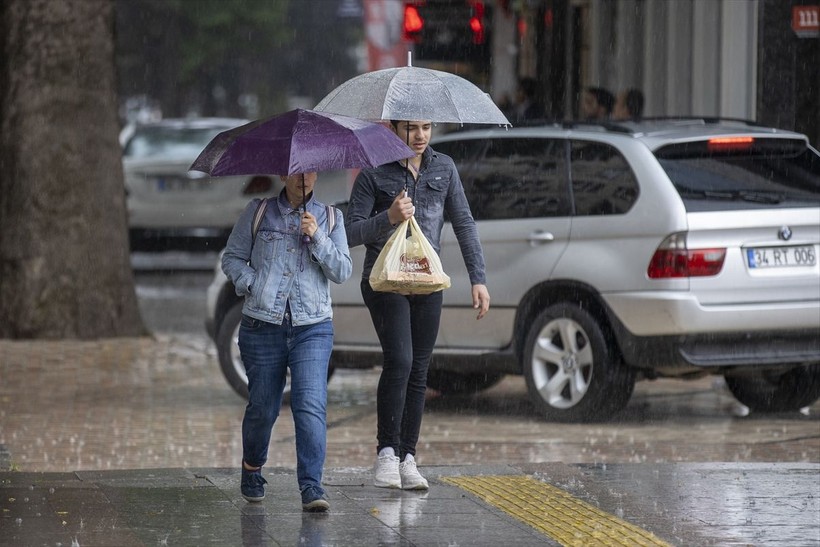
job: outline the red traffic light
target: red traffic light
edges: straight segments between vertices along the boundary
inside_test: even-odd
[[[485,25],[484,21],[485,11],[485,6],[483,1],[471,1],[472,9],[473,14],[469,21],[470,30],[472,31],[474,44],[483,44],[485,40]]]
[[[417,43],[421,41],[421,32],[424,26],[424,21],[419,12],[418,6],[414,4],[405,4],[404,11],[404,15],[403,32],[405,40]]]

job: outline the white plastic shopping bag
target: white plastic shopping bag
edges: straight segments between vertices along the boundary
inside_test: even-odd
[[[439,257],[422,232],[413,216],[400,224],[388,240],[377,258],[369,278],[369,283],[374,290],[384,292],[393,292],[401,294],[428,294],[450,287],[450,277],[445,274]],[[410,235],[406,236],[409,230]]]

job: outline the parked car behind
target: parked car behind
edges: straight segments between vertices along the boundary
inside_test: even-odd
[[[249,120],[229,118],[194,118],[190,119],[172,119],[126,127],[121,136],[130,233],[133,241],[156,238],[185,237],[226,239],[237,217],[251,198],[269,194],[282,188],[278,178],[270,176],[245,176],[212,178],[204,173],[189,171],[190,166],[205,146],[220,132],[245,124]]]
[[[820,398],[820,156],[803,135],[742,122],[705,119],[678,119],[597,125],[573,124],[457,132],[434,139],[433,149],[452,156],[459,168],[484,247],[492,307],[486,318],[477,322],[469,302],[469,281],[450,225],[442,233],[442,262],[453,283],[445,293],[440,332],[427,384],[445,394],[471,392],[487,388],[507,374],[523,374],[531,397],[545,419],[559,421],[606,421],[627,404],[637,380],[670,377],[685,379],[721,374],[735,398],[755,412],[794,411]],[[358,287],[363,250],[354,248],[353,280],[333,289],[335,336],[332,364],[337,367],[379,366],[381,351]],[[241,304],[218,268],[208,294],[209,326],[219,349],[222,370],[236,389],[242,361],[226,359],[234,343]]]

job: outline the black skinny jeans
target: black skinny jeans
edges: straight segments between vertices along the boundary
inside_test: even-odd
[[[368,308],[384,354],[383,369],[380,377],[377,394],[377,451],[391,446],[402,461],[407,454],[415,454],[424,409],[427,373],[434,345],[438,334],[443,296],[441,291],[426,295],[404,295],[373,291],[366,278],[361,284],[363,299]]]

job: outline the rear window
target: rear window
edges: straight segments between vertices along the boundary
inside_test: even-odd
[[[172,159],[177,158],[195,158],[215,136],[226,128],[222,127],[192,128],[160,127],[144,127],[138,129],[126,145],[123,153],[126,158],[138,158],[159,157]]]
[[[656,156],[682,198],[687,210],[698,211],[784,207],[805,207],[820,206],[820,156],[801,140],[791,139],[763,139],[746,137],[678,144],[663,147],[656,151]]]

